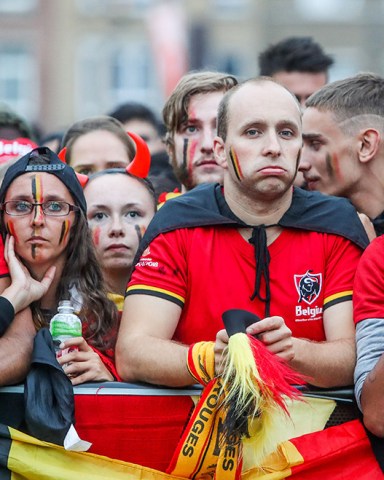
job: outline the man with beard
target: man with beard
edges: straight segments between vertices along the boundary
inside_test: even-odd
[[[196,72],[187,74],[181,79],[166,103],[163,110],[163,117],[166,130],[165,142],[170,160],[177,178],[181,184],[182,193],[190,190],[201,183],[222,183],[223,175],[223,170],[214,157],[213,148],[213,142],[217,128],[217,110],[224,93],[238,83],[235,77],[224,73],[210,72]]]
[[[196,383],[185,362],[190,346],[199,341],[215,341],[215,366],[217,375],[221,373],[223,353],[229,340],[221,319],[223,312],[233,308],[246,310],[259,316],[262,320],[249,326],[246,333],[257,335],[269,350],[283,359],[317,386],[328,387],[352,384],[355,358],[354,326],[352,316],[352,287],[354,274],[361,252],[368,240],[354,208],[346,201],[292,187],[297,170],[302,143],[300,106],[294,96],[285,88],[268,78],[260,78],[247,81],[225,93],[218,110],[218,135],[214,140],[215,160],[224,172],[223,186],[216,184],[203,185],[165,204],[155,217],[144,238],[137,263],[127,290],[121,327],[117,343],[116,357],[118,372],[126,382],[140,380],[161,385],[180,386]]]
[[[309,190],[316,190],[326,194],[347,197],[360,213],[371,238],[384,233],[384,146],[383,142],[384,128],[384,80],[381,76],[370,73],[363,73],[355,76],[328,84],[312,95],[306,102],[307,107],[303,115],[303,136],[304,144],[299,168],[303,172]],[[370,224],[369,219],[373,222],[374,230]]]

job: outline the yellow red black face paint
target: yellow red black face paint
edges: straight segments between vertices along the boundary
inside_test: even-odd
[[[8,233],[14,237],[15,241],[15,243],[18,243],[18,238],[16,234],[14,224],[12,220],[8,221],[10,222],[7,222],[6,226]]]
[[[36,203],[41,203],[42,201],[42,187],[41,176],[39,175],[34,175],[32,178],[32,194],[33,198]]]
[[[234,147],[231,147],[229,153],[230,159],[236,176],[239,181],[240,181],[243,179],[243,175],[241,169],[236,153],[233,148]]]
[[[32,244],[31,247],[31,254],[33,259],[35,259],[37,254],[37,250],[39,246],[40,245],[34,244]],[[40,232],[40,227],[34,227],[32,230],[32,237],[39,236]],[[42,211],[41,214],[43,214]]]
[[[34,175],[31,180],[32,182],[32,195],[35,203],[42,203],[43,201],[42,187],[41,176],[39,175]],[[38,214],[43,215],[43,213],[41,209],[41,207],[38,207],[34,209],[34,220],[38,219]]]
[[[65,244],[66,239],[67,239],[70,228],[70,223],[68,219],[67,219],[63,221],[60,236],[59,241],[59,245],[64,242]]]

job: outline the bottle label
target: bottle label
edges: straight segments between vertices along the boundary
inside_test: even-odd
[[[65,337],[69,338],[82,336],[82,330],[80,321],[77,321],[70,324],[65,321],[56,320],[51,322],[50,326],[50,330],[53,337]]]

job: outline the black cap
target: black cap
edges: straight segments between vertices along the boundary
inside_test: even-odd
[[[31,172],[42,172],[54,175],[68,188],[76,203],[85,214],[87,208],[83,190],[77,178],[75,171],[69,166],[61,161],[57,155],[47,147],[38,147],[28,153],[13,164],[7,170],[0,188],[0,203],[4,202],[5,195],[11,183],[20,175]],[[49,160],[49,163],[39,165],[33,164],[29,164],[32,159],[43,155],[45,159]]]

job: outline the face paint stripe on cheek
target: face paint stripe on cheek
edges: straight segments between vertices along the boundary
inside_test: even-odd
[[[100,235],[101,229],[100,227],[96,227],[92,232],[93,236],[93,241],[95,246],[98,246],[100,242]]]
[[[140,243],[142,239],[142,234],[141,229],[139,225],[135,224],[135,230],[137,234],[139,242]]]
[[[231,147],[229,153],[229,154],[234,171],[237,178],[240,182],[242,180],[243,176],[239,162],[236,154],[233,148],[234,147]]]
[[[182,164],[184,169],[188,168],[187,167],[188,159],[188,145],[189,141],[186,137],[184,140],[183,147],[183,162]]]
[[[12,221],[9,221],[6,226],[8,233],[14,237],[16,243],[18,243],[18,238],[15,232],[15,230],[14,225]]]
[[[332,163],[332,158],[330,154],[328,152],[326,155],[326,169],[328,174],[330,178],[333,178],[334,176],[334,169]]]
[[[339,157],[335,154],[334,154],[332,158],[332,162],[333,172],[336,177],[338,182],[343,182],[344,178],[342,171],[342,170],[340,167]]]
[[[66,240],[69,230],[69,220],[64,220],[66,221],[63,221],[60,235],[59,244]]]

